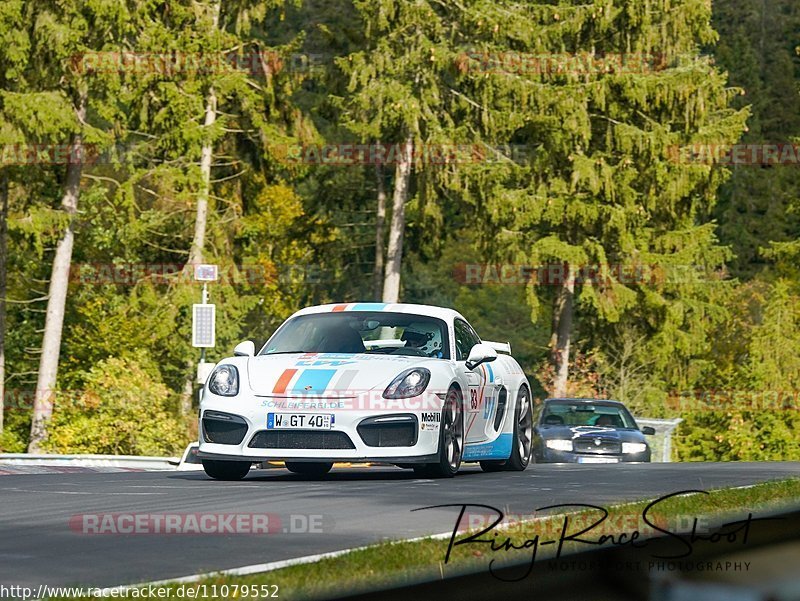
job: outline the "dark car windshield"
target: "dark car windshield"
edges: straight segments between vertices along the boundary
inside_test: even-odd
[[[621,428],[637,428],[635,421],[627,410],[622,406],[601,404],[558,402],[551,402],[546,404],[542,414],[541,424],[545,426],[591,426]]]
[[[303,315],[290,319],[270,338],[262,350],[261,355],[296,353],[326,353],[349,354],[361,353],[414,356],[450,359],[450,353],[445,321],[427,316],[377,311],[348,311]]]

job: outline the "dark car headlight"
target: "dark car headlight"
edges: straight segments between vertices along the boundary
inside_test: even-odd
[[[211,393],[221,396],[237,396],[239,389],[239,377],[237,367],[225,364],[215,368],[208,381],[208,388]]]
[[[645,452],[647,449],[647,444],[638,442],[622,442],[622,454],[633,454]]]
[[[546,447],[554,450],[572,452],[573,450],[573,444],[572,440],[560,439],[552,439],[544,441]]]
[[[392,381],[383,393],[383,397],[389,399],[400,399],[414,397],[424,392],[430,380],[431,375],[429,370],[424,368],[412,368],[401,373],[396,377]]]

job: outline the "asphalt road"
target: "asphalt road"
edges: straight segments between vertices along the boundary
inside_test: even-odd
[[[382,541],[452,531],[459,508],[410,512],[415,508],[438,504],[486,504],[517,514],[530,514],[535,508],[558,503],[591,503],[603,505],[623,500],[655,498],[678,490],[741,486],[800,474],[800,462],[784,463],[717,463],[613,465],[534,465],[525,472],[487,474],[468,466],[453,480],[419,480],[409,471],[388,467],[336,469],[321,481],[308,480],[280,469],[253,471],[244,481],[231,483],[208,480],[202,472],[130,472],[0,475],[0,584],[31,586],[46,584],[106,586],[172,578],[331,551]],[[132,524],[120,520],[119,514],[153,515],[178,514],[260,514],[269,513],[270,534],[229,533],[230,527],[248,530],[255,522],[228,523],[220,534],[104,534],[91,532]],[[196,526],[184,521],[180,526],[191,531]],[[145,530],[154,528],[152,516]],[[115,514],[115,518],[103,518],[99,515]]]

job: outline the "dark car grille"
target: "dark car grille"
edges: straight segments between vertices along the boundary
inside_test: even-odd
[[[575,452],[586,453],[611,454],[617,454],[621,453],[621,443],[617,440],[593,436],[591,437],[580,437],[573,440],[573,448]],[[597,440],[601,441],[599,445],[594,442]]]
[[[357,428],[358,434],[367,446],[376,447],[410,447],[417,443],[418,422],[415,416],[411,415],[399,415],[364,419]]]
[[[251,448],[300,449],[355,449],[355,446],[349,437],[343,432],[330,431],[274,430],[257,432],[248,445]]]
[[[233,445],[238,445],[243,441],[248,429],[247,422],[242,418],[238,416],[221,412],[213,411],[206,411],[203,415],[202,423],[203,437],[205,442],[218,444]]]

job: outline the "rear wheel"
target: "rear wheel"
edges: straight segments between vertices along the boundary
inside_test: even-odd
[[[531,460],[532,438],[532,409],[529,390],[523,385],[518,394],[514,417],[514,426],[512,448],[509,459],[500,461],[480,461],[481,469],[486,472],[509,471],[522,471],[526,469]]]
[[[285,462],[285,465],[288,470],[294,473],[307,476],[321,476],[327,474],[333,467],[333,462]]]
[[[508,462],[507,460],[485,460],[479,462],[481,467],[484,472],[495,472],[504,471]]]
[[[448,392],[442,412],[440,423],[438,460],[436,463],[424,464],[414,466],[414,470],[417,475],[434,478],[446,478],[453,477],[458,471],[462,461],[464,437],[464,420],[462,396],[458,388],[452,387]]]
[[[206,474],[213,479],[230,481],[241,480],[249,473],[251,462],[233,461],[207,460],[202,460],[203,467]]]

